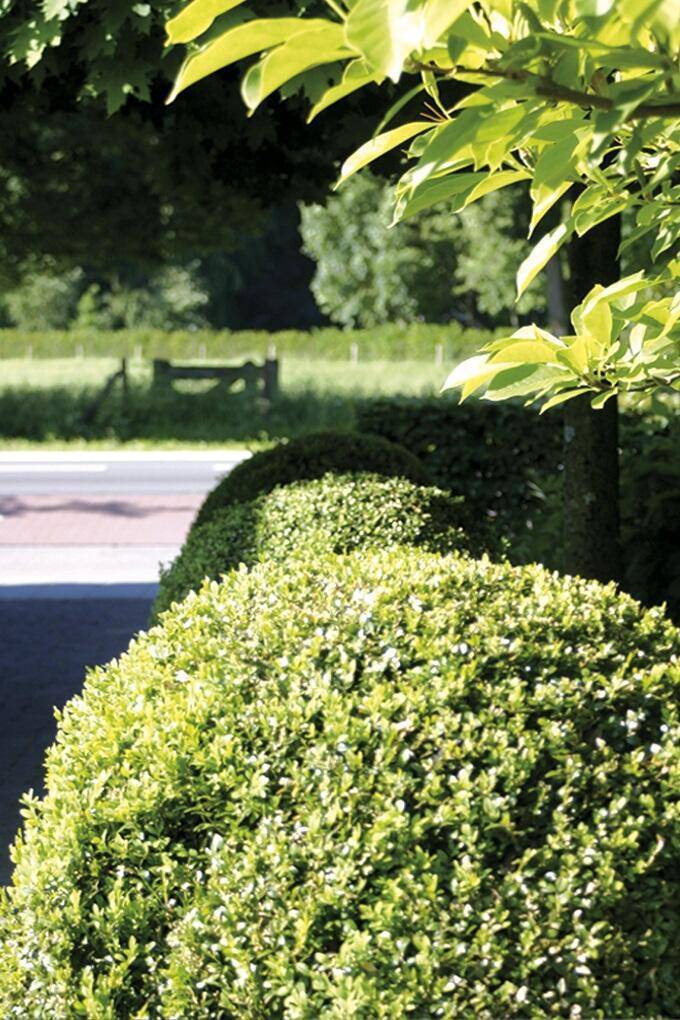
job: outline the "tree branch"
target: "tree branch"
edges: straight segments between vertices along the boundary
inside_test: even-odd
[[[548,78],[538,76],[526,71],[506,71],[494,68],[467,69],[454,67],[450,70],[445,70],[434,65],[414,62],[412,66],[416,71],[426,71],[451,78],[461,73],[479,75],[512,81],[525,82],[532,86],[535,94],[557,101],[565,102],[585,108],[602,110],[606,112],[615,108],[615,103],[607,97],[594,93],[575,90],[561,85]],[[657,116],[664,118],[680,118],[680,97],[671,97],[671,102],[655,103],[641,103],[623,119],[627,121]]]

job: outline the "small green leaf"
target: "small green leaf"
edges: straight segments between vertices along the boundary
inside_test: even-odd
[[[368,71],[366,64],[363,60],[354,60],[347,64],[341,82],[328,88],[312,108],[307,118],[309,123],[319,114],[335,103],[363,87],[371,82],[376,80],[374,75]]]
[[[206,31],[218,16],[231,10],[241,4],[245,0],[193,0],[177,15],[166,23],[167,44],[187,43],[197,38]]]
[[[285,42],[300,33],[334,24],[323,19],[281,18],[271,18],[247,22],[225,32],[198,51],[188,57],[181,69],[166,103],[171,103],[182,91],[209,75],[246,57],[263,52]]]
[[[574,389],[564,391],[552,397],[542,404],[540,411],[541,415],[548,410],[580,395],[590,392],[589,387],[579,387]]]
[[[591,406],[595,409],[601,409],[612,397],[616,396],[616,390],[609,390],[594,397],[591,401]]]
[[[486,179],[474,186],[465,200],[464,208],[486,195],[531,177],[527,171],[506,170],[486,175]]]
[[[453,388],[462,387],[461,402],[482,385],[491,379],[504,369],[517,367],[507,363],[500,363],[490,364],[487,355],[476,355],[458,364],[447,378],[442,387],[442,392]]]
[[[263,59],[249,69],[242,83],[242,95],[246,105],[252,113],[262,101],[283,85],[300,74],[321,64],[331,63],[347,56],[348,52],[344,47],[344,37],[341,25],[329,22],[322,27],[318,27],[298,33],[291,39],[270,51]]]

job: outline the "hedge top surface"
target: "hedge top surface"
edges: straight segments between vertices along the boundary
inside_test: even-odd
[[[467,512],[463,500],[435,488],[416,485],[406,479],[363,473],[348,475],[327,474],[321,478],[280,486],[250,502],[240,502],[216,511],[207,521],[193,528],[175,561],[161,573],[159,591],[153,608],[153,617],[200,586],[204,578],[216,579],[243,563],[249,567],[262,560],[279,561],[295,553],[311,558],[323,553],[346,553],[362,547],[386,548],[401,544],[442,552],[464,551],[476,553],[482,551],[478,544],[473,545],[463,529],[467,522]]]
[[[300,480],[307,480],[321,477],[327,473],[371,472],[392,477],[403,477],[423,486],[430,483],[428,474],[418,459],[404,448],[380,437],[359,433],[327,431],[314,433],[279,444],[272,448],[255,454],[235,467],[208,495],[197,513],[195,524],[204,523],[217,509],[239,502],[248,501],[270,491],[277,486]]]
[[[610,586],[555,576],[537,567],[520,568],[401,549],[259,565],[188,598],[118,660],[89,674],[84,693],[66,706],[48,762],[47,797],[28,806],[26,843],[16,846],[15,888],[0,914],[0,1016],[13,1017],[303,1018],[562,1017],[636,1018],[680,1015],[680,989],[673,951],[678,935],[679,633],[657,609],[646,611]]]

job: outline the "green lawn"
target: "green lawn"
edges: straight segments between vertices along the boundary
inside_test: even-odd
[[[341,393],[368,395],[400,393],[414,395],[437,391],[452,365],[436,365],[432,362],[410,360],[400,361],[369,361],[357,364],[327,360],[313,360],[289,357],[281,361],[280,371],[281,387],[286,392],[315,391],[319,393]],[[108,376],[120,367],[120,362],[112,358],[62,358],[58,359],[8,359],[0,361],[0,390],[9,387],[77,387],[102,385]],[[149,362],[130,361],[128,367],[132,379],[141,383],[151,381],[151,366]],[[188,361],[182,363],[200,365],[208,362]],[[209,364],[214,365],[230,363],[211,360]]]
[[[67,448],[157,447],[252,446],[316,428],[350,426],[356,401],[371,397],[398,394],[406,396],[436,394],[452,365],[413,360],[345,362],[287,357],[280,362],[281,395],[273,410],[238,395],[198,394],[187,391],[210,387],[211,383],[178,384],[184,391],[161,399],[150,390],[151,368],[150,362],[130,361],[130,397],[128,407],[122,407],[118,393],[109,399],[94,423],[84,426],[82,417],[107,378],[120,367],[116,358],[73,358],[53,359],[7,359],[0,361],[0,443],[4,449],[40,447]]]

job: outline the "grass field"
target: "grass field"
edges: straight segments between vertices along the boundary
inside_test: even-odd
[[[294,393],[311,390],[321,393],[342,393],[370,395],[399,393],[413,395],[437,391],[452,365],[436,365],[432,362],[410,360],[390,361],[382,360],[353,363],[327,360],[314,360],[290,357],[280,360],[280,377],[282,392]],[[64,358],[60,359],[8,359],[0,361],[0,390],[17,387],[46,388],[63,386],[76,388],[101,386],[109,375],[119,368],[120,362],[112,358]],[[129,366],[130,377],[137,383],[148,384],[151,379],[151,366],[149,362],[130,361]],[[197,360],[182,363],[200,365],[206,363]],[[211,360],[208,364],[215,365],[230,363]]]
[[[356,402],[371,397],[396,394],[411,396],[437,393],[452,365],[412,360],[348,362],[287,357],[280,360],[280,398],[272,408],[237,393],[226,395],[209,392],[212,383],[177,384],[179,392],[161,398],[151,390],[151,363],[140,361],[129,362],[130,393],[127,405],[123,406],[118,393],[108,399],[94,421],[86,422],[87,410],[108,377],[120,367],[116,358],[71,358],[53,359],[5,359],[0,361],[0,443],[4,449],[39,446],[109,448],[119,446],[150,447],[249,446],[322,427],[350,427]]]

